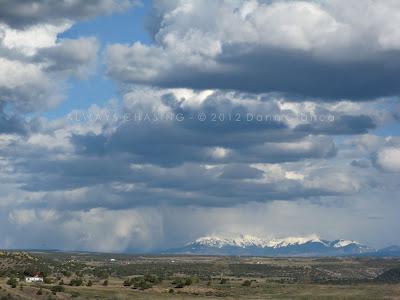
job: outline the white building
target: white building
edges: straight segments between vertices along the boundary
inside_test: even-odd
[[[30,283],[34,283],[43,282],[43,277],[42,277],[38,275],[37,275],[33,277],[27,277],[25,278],[25,282]]]

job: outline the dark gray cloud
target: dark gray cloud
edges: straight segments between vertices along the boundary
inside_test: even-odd
[[[352,160],[351,162],[351,166],[361,168],[367,168],[371,167],[371,164],[369,160],[364,159],[361,159],[357,160]]]
[[[178,95],[165,94],[159,95],[153,94],[152,99],[141,100],[140,94],[129,94],[126,98],[128,102],[125,113],[129,113],[131,117],[130,122],[122,122],[113,130],[107,130],[100,134],[72,135],[71,142],[75,145],[76,153],[89,156],[94,155],[99,156],[125,154],[130,156],[135,163],[148,163],[167,166],[173,166],[188,162],[211,163],[209,164],[239,162],[252,163],[276,163],[292,161],[297,161],[308,158],[326,158],[333,157],[336,153],[334,142],[328,137],[308,136],[313,133],[320,134],[317,126],[323,126],[312,120],[305,120],[310,128],[302,130],[290,128],[290,118],[296,119],[295,111],[280,109],[278,101],[264,101],[263,97],[257,98],[247,98],[246,95],[217,92],[205,98],[201,104],[190,105],[190,99],[178,99]],[[353,132],[352,123],[342,124],[339,134],[344,131]],[[147,105],[158,107],[169,111],[155,112],[148,108],[142,106]],[[183,119],[163,120],[163,116],[170,113]],[[150,119],[154,115],[161,118],[156,121],[144,120],[144,113],[149,113]],[[135,114],[143,117],[140,121],[134,121]],[[336,125],[326,125],[327,131]],[[204,114],[205,120],[197,119]],[[362,128],[366,130],[361,123],[357,129]],[[333,129],[331,134],[336,134]],[[148,91],[148,95],[154,92]],[[130,105],[129,101],[135,104]]]
[[[332,122],[327,121],[323,122],[314,122],[311,124],[302,124],[297,126],[295,130],[316,134],[351,134],[349,135],[358,134],[363,134],[377,127],[376,121],[370,116],[364,115],[336,115],[330,114],[334,117]]]
[[[39,0],[5,0],[0,2],[0,21],[5,23],[12,27],[21,28],[38,24],[49,23],[58,23],[73,20],[73,21],[82,20],[102,14],[106,14],[116,10],[125,10],[137,1],[125,0],[96,0],[76,1],[54,0],[47,0],[43,1]]]
[[[82,38],[74,40],[68,39],[64,39],[59,43],[52,47],[48,47],[39,49],[35,56],[36,61],[45,64],[45,70],[49,72],[60,72],[80,76],[84,76],[94,68],[96,62],[98,49],[98,41],[94,38]]]
[[[125,167],[118,161],[112,167],[110,163],[116,159],[92,159],[88,162],[82,159],[77,161],[59,162],[53,162],[40,161],[36,163],[25,162],[22,170],[32,174],[21,188],[31,192],[46,192],[49,196],[42,197],[41,201],[25,205],[36,207],[73,210],[89,209],[95,207],[100,207],[110,209],[125,209],[134,207],[166,205],[179,206],[208,206],[227,207],[249,202],[267,202],[275,200],[295,200],[303,198],[316,198],[324,196],[343,195],[354,193],[353,188],[344,186],[340,184],[334,188],[324,186],[323,182],[314,182],[316,178],[311,177],[304,181],[291,179],[275,173],[272,169],[268,175],[276,179],[272,181],[263,178],[264,171],[244,165],[233,170],[231,166],[208,168],[193,164],[187,164],[172,168],[165,168],[153,166],[142,166],[134,168]],[[76,195],[73,199],[66,195],[62,196],[66,190],[77,191]],[[93,164],[98,165],[94,169]]]
[[[28,129],[28,125],[23,118],[20,117],[16,115],[10,115],[8,114],[4,111],[5,107],[5,103],[4,103],[0,101],[0,135],[3,134],[23,134],[27,133]]]
[[[241,166],[243,165],[231,164],[233,165],[228,165],[223,168],[222,173],[219,178],[228,179],[261,179],[263,175],[264,172],[259,169],[245,165]]]
[[[199,70],[192,66],[183,65],[177,60],[169,70],[153,70],[157,74],[149,78],[137,76],[136,67],[129,64],[129,57],[140,55],[133,50],[121,55],[121,64],[111,59],[109,65],[109,73],[113,78],[126,83],[133,83],[150,84],[166,88],[178,88],[182,87],[198,89],[205,89],[209,88],[246,91],[255,93],[276,92],[281,92],[289,96],[297,96],[297,99],[319,99],[336,101],[341,99],[364,100],[370,100],[380,97],[398,95],[400,91],[397,79],[400,75],[400,64],[395,63],[400,61],[400,51],[382,53],[378,56],[356,61],[324,61],[309,54],[301,51],[278,48],[265,48],[240,51],[237,45],[231,49],[223,49],[222,53],[215,58],[215,63],[221,67],[209,70]],[[109,48],[112,56],[117,48]],[[147,58],[151,64],[151,58]]]

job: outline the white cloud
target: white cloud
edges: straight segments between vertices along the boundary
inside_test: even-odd
[[[391,84],[389,79],[400,74],[398,64],[392,64],[390,69],[380,67],[398,59],[399,41],[400,7],[398,2],[390,0],[379,1],[337,0],[330,2],[308,1],[155,1],[154,8],[157,19],[153,21],[155,45],[145,45],[135,41],[131,46],[119,44],[109,45],[107,52],[108,72],[114,78],[125,83],[138,83],[169,87],[220,88],[256,92],[277,91],[309,97],[318,97],[331,99],[356,98],[363,99],[400,93],[396,84]],[[364,12],[363,18],[358,17],[360,10]],[[365,88],[364,82],[368,82],[368,92]],[[339,74],[347,74],[342,79]]]
[[[388,147],[389,148],[384,148],[380,150],[377,154],[376,160],[376,164],[385,171],[390,172],[400,172],[400,148]]]
[[[6,48],[14,51],[18,51],[22,53],[30,56],[35,54],[38,49],[42,48],[55,46],[57,39],[57,35],[65,31],[71,27],[71,24],[67,23],[66,24],[58,25],[43,24],[37,25],[24,29],[14,29],[4,24],[0,24],[0,36],[2,36],[2,45]]]

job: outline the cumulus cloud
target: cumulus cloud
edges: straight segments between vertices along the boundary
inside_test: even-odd
[[[399,6],[396,1],[352,1],[337,0],[327,3],[308,1],[155,1],[154,8],[155,19],[151,21],[156,44],[146,45],[136,42],[129,46],[119,44],[108,46],[108,73],[115,79],[125,83],[151,84],[166,87],[186,87],[200,89],[219,88],[255,92],[279,92],[311,98],[336,99],[348,98],[360,100],[399,94],[399,89],[395,79],[399,76],[399,51],[400,45],[397,41],[400,33],[395,24],[400,23]],[[363,19],[358,18],[360,10],[366,13]]]
[[[97,58],[98,44],[96,39],[89,37],[72,40],[72,39],[57,40],[59,34],[68,29],[73,24],[65,22],[55,25],[39,22],[30,28],[11,28],[6,24],[0,22],[0,89],[2,106],[20,113],[45,110],[54,107],[64,99],[63,93],[66,79],[70,76],[82,78],[90,74],[95,67]]]
[[[68,39],[58,40],[59,34],[69,29],[76,21],[88,19],[99,15],[106,14],[116,11],[123,11],[135,5],[135,1],[125,0],[73,1],[21,1],[2,1],[0,5],[0,89],[2,106],[6,106],[8,110],[13,110],[17,113],[21,113],[36,111],[42,111],[54,107],[64,99],[65,82],[69,76],[86,77],[95,69],[98,49],[98,44],[96,39],[92,37],[84,37],[77,39]]]
[[[383,170],[389,172],[400,172],[400,149],[398,146],[397,148],[393,147],[389,147],[379,150],[379,151],[376,156],[376,162],[375,160],[376,165],[382,169]]]
[[[352,166],[360,168],[368,168],[371,166],[375,166],[380,171],[386,173],[396,173],[400,171],[399,165],[400,139],[398,136],[387,136],[387,137],[369,134],[363,135],[347,143],[352,147],[356,147],[358,155],[351,163]],[[396,180],[396,176],[392,175],[391,179]]]
[[[28,111],[43,107],[51,107],[57,104],[62,98],[57,89],[57,85],[50,81],[46,74],[39,65],[28,62],[27,63],[16,60],[11,60],[0,56],[0,90],[3,102],[9,103],[19,110]]]

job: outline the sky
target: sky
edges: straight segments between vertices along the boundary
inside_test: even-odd
[[[317,235],[324,239],[351,239],[378,248],[400,243],[399,229],[400,139],[400,2],[391,0],[373,1],[345,0],[318,1],[272,0],[167,0],[141,1],[125,0],[58,1],[12,0],[0,2],[0,237],[0,248],[32,248],[118,252],[147,252],[176,247],[206,235],[230,236],[248,234],[264,238]]]

